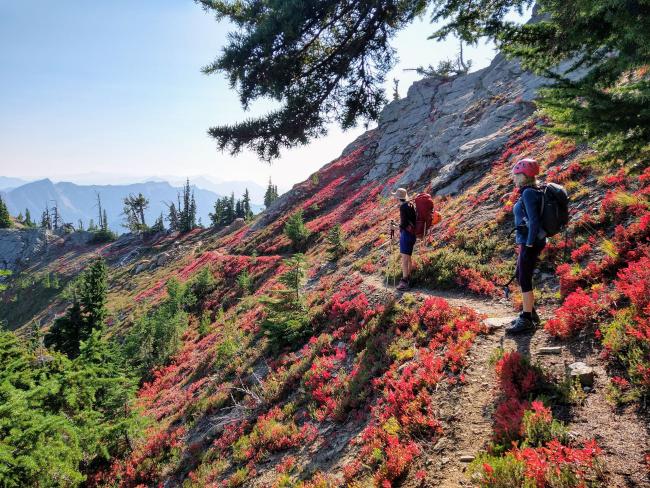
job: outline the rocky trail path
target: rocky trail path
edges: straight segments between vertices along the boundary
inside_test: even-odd
[[[420,296],[433,296],[443,298],[452,305],[472,308],[485,317],[488,333],[477,337],[468,357],[468,366],[465,371],[466,383],[460,388],[445,389],[439,393],[440,414],[445,435],[433,445],[424,445],[423,465],[418,468],[427,471],[427,486],[445,488],[471,486],[465,472],[467,465],[489,442],[492,431],[492,420],[497,392],[494,368],[489,362],[494,350],[500,347],[507,351],[517,351],[528,356],[552,375],[556,380],[560,381],[569,373],[568,365],[582,361],[591,369],[592,385],[584,388],[577,404],[562,407],[554,414],[568,424],[571,433],[579,440],[596,439],[603,450],[606,478],[605,486],[609,488],[650,488],[650,474],[644,458],[650,447],[650,420],[647,413],[639,412],[634,406],[617,410],[607,398],[607,386],[609,381],[604,361],[600,359],[594,343],[582,337],[569,342],[556,340],[540,328],[530,333],[513,336],[505,335],[505,327],[517,314],[507,300],[473,295],[458,291],[434,290],[416,286],[407,292]],[[402,293],[376,275],[364,275],[364,283],[400,297]],[[418,482],[404,482],[404,487],[421,486]],[[541,309],[542,320],[550,318],[549,312]]]

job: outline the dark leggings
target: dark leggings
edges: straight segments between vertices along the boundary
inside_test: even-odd
[[[545,246],[545,241],[534,244],[533,247],[526,247],[524,244],[520,245],[520,250],[517,262],[516,275],[522,292],[526,293],[532,291],[533,288],[532,281],[534,270],[541,252]]]

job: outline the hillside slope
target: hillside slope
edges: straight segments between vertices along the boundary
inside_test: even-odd
[[[489,68],[455,79],[417,81],[404,99],[389,104],[376,128],[353,142],[340,156],[280,198],[269,210],[244,227],[217,234],[209,230],[142,241],[134,238],[37,262],[27,273],[37,277],[57,273],[67,282],[97,253],[109,262],[109,331],[117,339],[167,299],[166,284],[173,277],[196,291],[200,279],[210,283],[193,305],[176,354],[141,386],[136,403],[152,422],[127,456],[100,469],[88,483],[99,486],[257,486],[261,487],[394,486],[523,486],[524,477],[531,486],[648,486],[648,414],[645,405],[649,387],[650,243],[650,173],[644,168],[613,174],[594,165],[591,150],[543,135],[544,121],[534,117],[534,93],[542,81],[498,56]],[[518,303],[505,298],[500,286],[512,275],[514,255],[511,209],[516,197],[508,177],[512,162],[522,155],[542,160],[546,180],[564,183],[573,197],[570,233],[551,240],[536,278],[545,327],[514,340],[503,335],[503,327],[516,313]],[[393,291],[398,256],[389,239],[390,220],[397,218],[397,208],[388,193],[399,185],[434,192],[443,219],[428,241],[417,243],[415,257],[416,288],[404,295]],[[308,311],[297,319],[291,342],[283,344],[268,334],[269,300],[263,298],[284,285],[278,277],[289,270],[294,247],[283,231],[286,221],[300,210],[310,234],[303,244],[308,270],[302,293]],[[345,236],[345,252],[332,261],[327,233],[339,223]],[[66,302],[60,295],[37,313],[47,323]],[[579,360],[591,368],[571,377],[569,366]],[[20,290],[5,293],[5,304]]]

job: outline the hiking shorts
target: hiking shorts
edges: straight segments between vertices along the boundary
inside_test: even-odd
[[[533,247],[528,247],[524,244],[520,244],[520,251],[517,261],[516,276],[522,292],[530,292],[533,288],[532,282],[534,270],[539,258],[540,253],[545,248],[545,240],[533,245]]]
[[[414,247],[416,240],[415,234],[413,234],[403,229],[400,229],[400,253],[411,256],[413,252]]]

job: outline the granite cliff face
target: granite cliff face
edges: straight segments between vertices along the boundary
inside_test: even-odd
[[[342,151],[343,157],[364,146],[362,163],[367,170],[362,182],[383,181],[400,174],[393,186],[426,187],[433,193],[439,195],[455,194],[467,183],[485,173],[512,135],[535,111],[534,101],[537,91],[547,80],[521,69],[518,63],[498,54],[489,66],[478,71],[448,79],[426,78],[416,82],[409,88],[406,97],[390,103],[384,108],[377,126],[360,136]],[[260,229],[308,194],[303,185],[299,184],[282,196],[256,223],[254,229]],[[386,187],[384,196],[391,190]]]
[[[485,169],[485,163],[492,159],[503,147],[516,127],[535,111],[533,101],[537,90],[544,80],[520,69],[518,64],[498,55],[489,67],[448,81],[424,79],[411,85],[406,98],[393,102],[384,109],[377,130],[379,135],[374,153],[375,165],[366,180],[372,180],[405,171],[396,184],[406,186],[421,181],[427,175],[431,175],[433,190],[440,194],[456,193],[463,182],[474,177]]]
[[[26,230],[18,229],[0,229],[0,269],[6,269],[14,271],[27,264],[37,256],[43,253],[47,250],[49,244],[56,238],[49,232],[39,229],[30,229]]]

